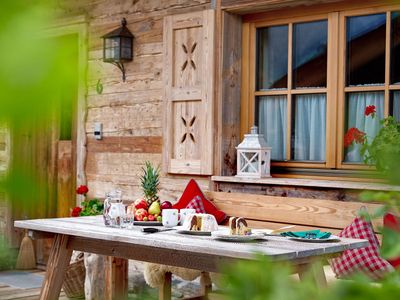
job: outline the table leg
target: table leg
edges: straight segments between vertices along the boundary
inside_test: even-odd
[[[114,257],[108,257],[107,261],[108,260],[106,268],[106,274],[105,278],[106,284],[106,299],[115,300],[122,300],[128,298],[128,260],[126,259]]]
[[[165,275],[164,279],[163,284],[159,289],[159,300],[171,300],[171,291],[172,285],[171,287],[172,277],[172,273],[170,272],[166,272]]]
[[[212,282],[210,276],[211,275],[207,272],[201,272],[200,282],[201,286],[201,292],[205,299],[208,299],[208,293],[212,291]]]
[[[59,298],[59,296],[67,267],[69,266],[72,253],[72,249],[67,249],[68,240],[69,236],[65,235],[57,234],[54,239],[47,267],[45,278],[42,285],[40,296],[39,300],[55,300]]]
[[[299,265],[298,268],[298,272],[300,280],[302,281],[306,280],[310,278],[317,287],[322,289],[327,287],[327,282],[324,271],[323,266],[320,262],[314,262],[309,264]]]

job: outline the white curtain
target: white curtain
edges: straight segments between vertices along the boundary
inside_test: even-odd
[[[380,128],[379,122],[384,118],[384,92],[361,92],[359,93],[352,93],[348,94],[347,124],[346,131],[350,128],[354,127],[365,133],[369,142],[371,142],[378,132]],[[354,143],[345,150],[345,162],[362,162],[363,159],[360,153],[361,145]],[[376,108],[376,114],[375,118],[365,116],[365,108],[373,104]]]
[[[259,119],[259,130],[264,136],[268,145],[272,147],[271,156],[271,160],[284,160],[286,151],[286,138],[287,116],[287,101],[286,96],[264,96],[259,98]]]
[[[295,104],[294,137],[294,160],[315,161],[325,161],[326,153],[326,147],[325,143],[326,137],[326,99],[325,94],[311,94],[307,95],[300,95],[296,96]]]
[[[394,92],[393,97],[393,116],[396,120],[400,122],[400,93],[399,91],[395,91],[397,92]]]

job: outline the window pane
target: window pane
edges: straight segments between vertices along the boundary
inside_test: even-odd
[[[400,91],[393,91],[391,96],[390,115],[391,115],[398,121],[400,121]]]
[[[325,161],[326,153],[325,141],[326,133],[326,98],[325,94],[311,94],[307,95],[296,95],[293,102],[293,117],[292,144],[291,155],[293,160],[310,161]]]
[[[293,33],[293,88],[304,87],[326,87],[327,71],[327,20],[296,24],[295,23]]]
[[[264,134],[267,144],[272,147],[271,160],[285,160],[286,146],[287,111],[287,100],[286,96],[264,96],[258,98],[258,125],[261,134]]]
[[[391,25],[391,83],[396,84],[400,84],[400,12],[393,12],[392,14]]]
[[[357,93],[348,93],[346,101],[346,118],[345,129],[347,133],[350,128],[356,128],[360,131],[365,133],[367,137],[370,141],[374,138],[380,129],[380,125],[379,121],[384,118],[384,92],[361,92]],[[358,163],[363,161],[363,158],[360,153],[361,145],[353,142],[345,148],[344,154],[345,152],[344,162],[354,162]],[[376,112],[375,117],[365,115],[365,107],[375,105]],[[346,143],[346,137],[345,139],[345,145]]]
[[[386,14],[375,14],[373,15],[350,17],[347,18],[347,42],[346,65],[346,81],[348,86],[379,84],[383,84],[385,80],[385,47],[386,25]]]
[[[282,89],[287,88],[288,55],[288,26],[274,26],[266,28],[257,29],[257,90],[268,89]]]

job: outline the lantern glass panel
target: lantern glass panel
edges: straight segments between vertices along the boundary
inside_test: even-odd
[[[126,37],[121,37],[121,58],[127,60],[131,60],[132,58],[132,38]]]
[[[108,60],[119,60],[120,58],[120,38],[118,37],[114,37],[112,38],[106,38],[105,41],[105,59]]]
[[[240,170],[241,172],[250,173],[258,173],[258,171],[259,153],[255,152],[240,152]]]

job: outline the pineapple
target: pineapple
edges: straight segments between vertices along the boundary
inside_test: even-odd
[[[154,202],[159,200],[159,198],[157,194],[158,192],[158,188],[160,183],[159,178],[160,180],[160,171],[159,167],[155,168],[153,166],[150,161],[146,161],[145,163],[145,167],[142,167],[143,173],[143,174],[140,178],[143,191],[144,195],[144,197],[149,206]]]

